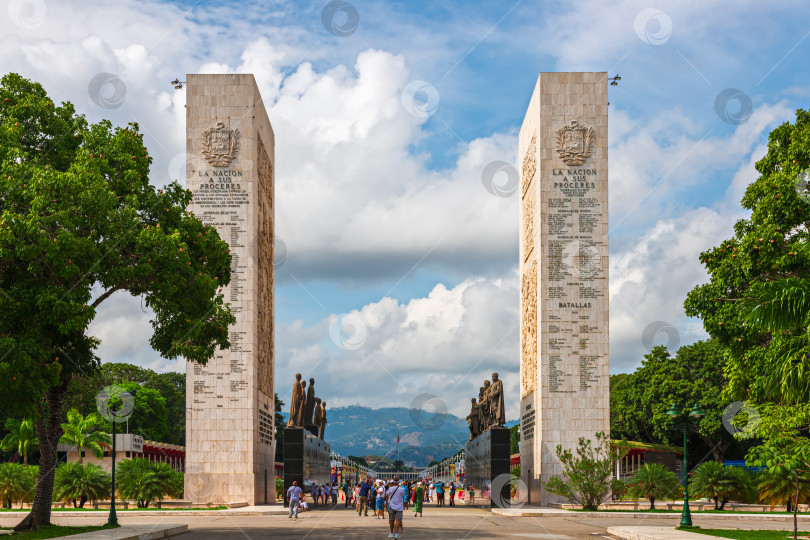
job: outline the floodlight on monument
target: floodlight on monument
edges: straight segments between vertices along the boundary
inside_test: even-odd
[[[183,88],[183,84],[186,84],[186,81],[180,81],[177,77],[175,80],[171,81],[171,83],[174,87],[175,89],[179,90]]]
[[[617,73],[617,75],[609,79],[611,81],[610,84],[612,86],[617,86],[619,80],[620,82],[621,78]]]

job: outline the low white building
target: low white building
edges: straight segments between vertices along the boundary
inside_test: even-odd
[[[184,472],[185,456],[185,447],[183,446],[146,440],[141,436],[134,434],[116,434],[116,463],[127,459],[138,458],[148,459],[153,462],[162,462],[170,464],[177,471]],[[97,458],[92,451],[84,449],[80,452],[84,462],[101,466],[104,471],[111,472],[112,468],[111,448],[105,448],[103,458]],[[61,461],[76,462],[81,458],[77,447],[59,443],[57,450]]]

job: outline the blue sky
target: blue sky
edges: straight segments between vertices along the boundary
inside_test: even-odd
[[[483,187],[482,170],[492,161],[517,162],[517,134],[539,71],[607,71],[623,80],[610,90],[611,371],[634,370],[646,351],[641,339],[648,325],[661,321],[676,328],[680,345],[705,337],[700,322],[685,318],[682,305],[686,292],[706,277],[697,260],[699,252],[729,236],[735,220],[744,215],[738,203],[745,186],[757,177],[752,164],[763,154],[769,131],[809,104],[810,12],[803,1],[675,2],[633,1],[521,2],[346,2],[333,20],[338,29],[356,15],[358,25],[344,36],[331,34],[321,19],[328,2],[169,2],[122,0],[102,5],[88,0],[3,0],[9,16],[0,22],[1,71],[15,71],[41,82],[56,99],[70,99],[90,120],[139,121],[155,161],[151,174],[156,185],[181,176],[184,159],[184,92],[172,90],[169,80],[196,72],[254,72],[277,136],[277,231],[288,253],[277,272],[277,388],[283,395],[294,372],[319,372],[321,393],[333,404],[404,405],[423,391],[440,395],[457,415],[488,373],[498,369],[513,397],[518,389],[517,195],[495,197]],[[148,347],[149,318],[137,301],[122,294],[103,309],[93,330],[103,341],[101,355],[105,361],[128,361],[162,370],[184,368],[163,360]],[[415,114],[406,89],[416,80],[439,101],[430,115]],[[337,347],[329,333],[346,315],[360,330],[348,348]],[[100,72],[124,81],[126,96],[112,96],[89,87]],[[727,103],[717,98],[730,88],[740,91]]]

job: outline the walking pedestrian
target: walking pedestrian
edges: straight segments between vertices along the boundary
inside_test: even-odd
[[[314,482],[311,488],[311,495],[313,499],[313,504],[317,507],[319,491],[319,486],[315,483]]]
[[[455,498],[456,490],[454,482],[451,482],[449,490],[449,506],[454,508],[455,504],[454,500]]]
[[[293,481],[292,485],[287,491],[288,498],[289,502],[289,513],[288,518],[292,518],[294,514],[296,520],[298,517],[299,505],[302,494],[302,489],[297,485],[297,481]]]
[[[384,495],[385,491],[383,481],[378,479],[377,485],[375,489],[376,493],[376,516],[379,520],[384,518],[384,507],[385,499]]]
[[[338,497],[338,486],[336,482],[332,484],[331,489],[331,495],[333,507],[336,506]]]
[[[403,495],[404,487],[400,485],[399,477],[395,476],[388,488],[385,495],[389,514],[389,526],[390,532],[387,538],[401,538],[401,533],[404,532],[402,521],[404,508],[403,507]]]
[[[475,487],[474,485],[470,485],[469,489],[470,499],[470,504],[475,504]]]
[[[366,509],[366,515],[368,515],[368,509],[371,509],[372,513],[376,519],[378,518],[376,510],[376,500],[377,498],[376,485],[371,485],[371,481],[370,479],[366,481],[370,484],[367,497],[368,505]]]
[[[437,507],[444,507],[444,485],[442,481],[440,481],[435,484]]]
[[[350,493],[350,487],[348,481],[345,481],[342,489],[344,498],[344,507],[349,507]]]
[[[371,487],[368,477],[359,484],[358,490],[358,501],[357,508],[359,517],[364,511],[366,516],[368,516],[368,498]]]
[[[423,496],[425,491],[421,481],[416,484],[416,488],[414,494],[414,517],[416,517],[418,512],[419,517],[422,517]]]

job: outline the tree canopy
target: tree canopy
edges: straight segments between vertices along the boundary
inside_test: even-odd
[[[770,132],[767,154],[755,164],[760,175],[746,190],[741,202],[743,208],[751,211],[751,216],[734,224],[734,235],[717,246],[702,253],[699,258],[709,273],[709,282],[695,287],[688,295],[685,304],[687,315],[701,318],[708,333],[719,343],[727,357],[726,372],[728,379],[726,394],[729,398],[759,402],[767,400],[794,402],[810,400],[810,387],[807,383],[809,365],[807,328],[767,328],[751,323],[750,310],[745,300],[763,293],[765,284],[788,279],[807,280],[810,269],[810,252],[807,248],[810,219],[810,206],[801,185],[797,186],[801,173],[810,167],[810,112],[798,109],[795,123],[786,122]],[[792,344],[788,351],[784,348],[785,340]]]
[[[150,158],[136,122],[116,128],[106,119],[92,125],[67,102],[57,106],[40,85],[13,73],[0,78],[0,352],[0,407],[13,414],[34,416],[41,452],[40,475],[31,515],[18,528],[49,524],[56,446],[61,434],[63,400],[70,380],[77,374],[91,375],[100,365],[95,352],[100,340],[87,332],[101,304],[120,290],[142,298],[152,315],[151,347],[167,359],[183,358],[205,364],[217,348],[228,348],[228,326],[235,321],[220,289],[229,282],[231,259],[227,245],[212,226],[207,226],[188,211],[192,193],[174,182],[159,190],[149,182]]]
[[[721,349],[717,343],[711,340],[680,347],[673,357],[664,346],[657,346],[645,356],[641,366],[634,373],[621,375],[611,387],[611,431],[613,438],[625,437],[631,440],[678,445],[682,442],[682,433],[672,429],[673,423],[666,411],[673,402],[681,406],[699,404],[705,415],[699,420],[697,434],[713,452],[715,459],[722,460],[725,452],[735,441],[722,424],[722,414],[728,402],[721,397],[726,381],[723,370],[725,360]]]

